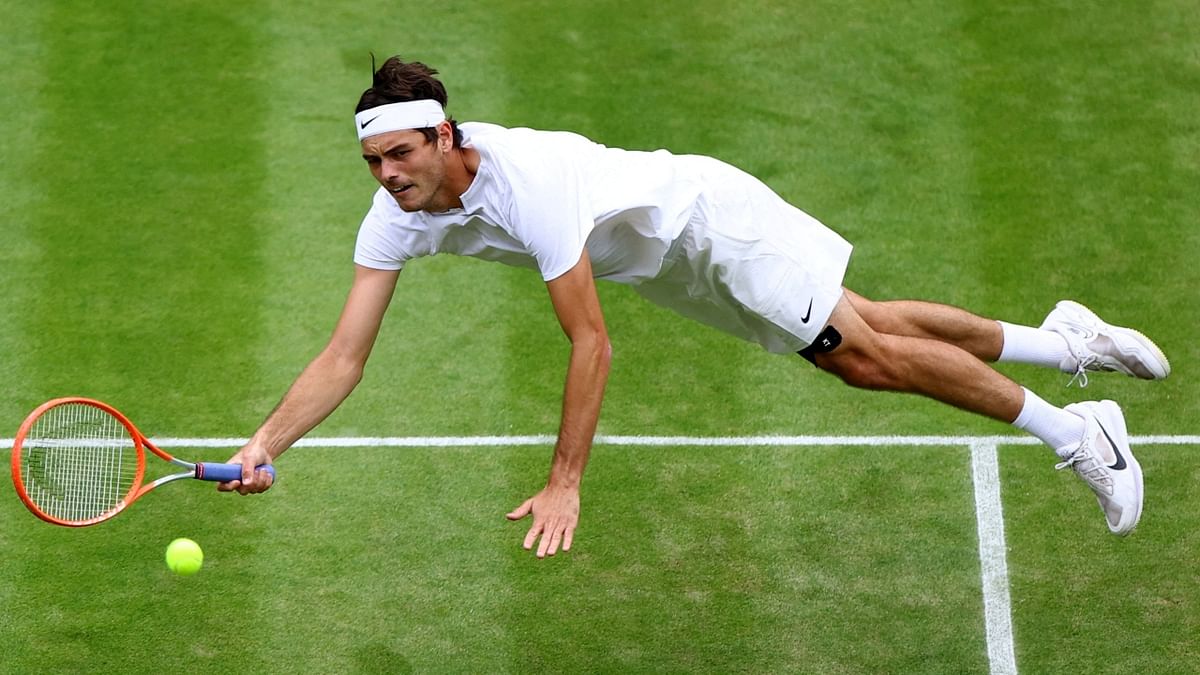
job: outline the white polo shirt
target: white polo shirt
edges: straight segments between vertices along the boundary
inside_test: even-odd
[[[468,191],[461,196],[463,208],[437,213],[403,211],[385,189],[379,188],[360,229],[354,259],[359,265],[380,269],[401,269],[408,259],[441,253],[475,257],[539,270],[544,280],[550,281],[570,270],[579,260],[586,242],[595,278],[631,283],[654,277],[665,253],[686,223],[701,187],[688,170],[690,158],[674,156],[666,151],[642,152],[608,148],[573,133],[502,127],[484,123],[462,123],[463,144],[479,152],[480,164]]]
[[[477,150],[481,160],[471,185],[461,197],[463,208],[438,213],[402,211],[388,191],[380,187],[360,228],[353,261],[368,268],[398,270],[411,258],[444,253],[469,256],[538,270],[546,282],[574,268],[586,245],[595,278],[630,284],[648,299],[777,352],[796,351],[813,341],[841,296],[841,284],[852,246],[807,214],[790,205],[754,177],[721,161],[703,156],[612,149],[573,133],[502,127],[483,123],[462,123],[463,145]]]

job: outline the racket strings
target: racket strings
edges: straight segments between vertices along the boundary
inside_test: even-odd
[[[49,409],[37,419],[26,436],[22,449],[22,481],[29,498],[47,515],[67,521],[82,521],[102,515],[117,507],[133,487],[138,470],[138,452],[130,432],[119,420],[100,408],[81,403],[69,403]]]

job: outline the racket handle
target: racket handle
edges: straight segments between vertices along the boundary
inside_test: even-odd
[[[242,466],[238,464],[205,462],[196,463],[195,478],[202,480],[216,482],[226,482],[242,479]],[[270,474],[274,481],[276,473],[272,466],[264,464],[256,467],[256,471],[265,471]]]

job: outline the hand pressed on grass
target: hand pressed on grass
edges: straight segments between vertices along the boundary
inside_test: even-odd
[[[534,542],[541,538],[536,554],[538,558],[556,554],[560,545],[563,551],[569,551],[573,540],[573,534],[579,519],[580,500],[578,488],[548,486],[534,496],[527,500],[505,517],[511,520],[519,520],[533,513],[533,522],[524,540],[523,547],[527,550],[532,549]]]

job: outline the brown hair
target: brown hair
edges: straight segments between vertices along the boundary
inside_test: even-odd
[[[405,62],[398,56],[391,56],[373,74],[373,85],[363,92],[355,109],[355,113],[386,104],[407,101],[429,99],[436,101],[445,107],[448,99],[444,84],[434,76],[439,72],[420,62]],[[449,117],[453,132],[453,147],[461,147],[462,135],[455,120]],[[437,139],[436,128],[419,129],[430,143]],[[374,70],[374,55],[372,55],[372,67]]]

